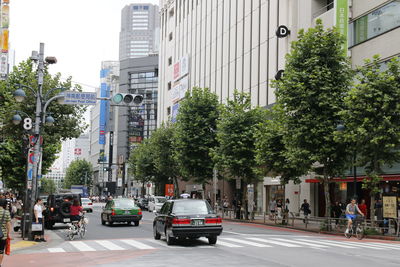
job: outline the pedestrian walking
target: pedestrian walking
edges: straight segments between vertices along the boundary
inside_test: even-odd
[[[38,198],[34,206],[34,212],[36,224],[40,224],[41,226],[41,231],[37,231],[34,237],[34,241],[39,242],[46,242],[46,240],[44,238],[44,233],[43,214],[43,210],[44,210],[43,206],[43,202],[41,198]]]
[[[304,201],[302,205],[301,206],[300,210],[303,211],[304,215],[304,217],[303,222],[306,223],[306,221],[308,218],[309,214],[311,214],[310,206],[308,202],[307,203],[307,199],[304,199]]]
[[[342,210],[339,202],[337,201],[336,201],[331,210],[332,214],[331,216],[334,218],[336,218],[335,221],[335,226],[337,227],[339,223],[339,219],[342,213]]]
[[[269,216],[270,220],[273,220],[274,219],[277,206],[277,204],[275,198],[272,198],[269,203],[269,209],[270,213]]]
[[[1,267],[2,262],[7,242],[7,239],[11,239],[11,227],[12,229],[11,222],[11,217],[9,212],[7,209],[7,200],[3,198],[4,199],[0,199],[0,230],[1,228],[0,235],[0,267]]]
[[[277,218],[280,219],[282,218],[282,206],[283,208],[282,200],[279,199],[277,203],[276,204]]]

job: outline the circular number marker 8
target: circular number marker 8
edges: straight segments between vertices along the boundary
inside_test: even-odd
[[[32,128],[32,120],[29,118],[25,118],[23,122],[24,124],[23,123],[23,128],[26,130],[31,130]]]

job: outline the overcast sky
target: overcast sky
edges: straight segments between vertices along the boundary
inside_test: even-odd
[[[131,3],[144,3],[159,4],[159,0],[50,0],[10,0],[10,48],[15,50],[16,64],[28,58],[33,50],[39,50],[39,42],[45,42],[45,56],[56,56],[58,63],[50,67],[51,73],[61,72],[63,77],[72,76],[74,81],[90,86],[83,86],[83,91],[94,91],[95,87],[99,87],[99,74],[102,60],[118,60],[119,50],[119,38],[121,11],[124,6]]]

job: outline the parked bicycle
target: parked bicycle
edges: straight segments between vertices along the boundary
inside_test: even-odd
[[[88,223],[88,219],[83,214],[80,221],[71,221],[73,222],[69,223],[68,228],[66,231],[66,235],[69,240],[74,240],[75,236],[79,235],[82,239],[85,235],[87,230],[86,231],[86,227]]]
[[[351,238],[354,234],[356,237],[356,238],[360,240],[364,238],[364,227],[363,223],[364,221],[364,217],[359,215],[358,214],[354,220],[353,220],[351,228],[347,231],[346,230],[344,234],[346,238]]]

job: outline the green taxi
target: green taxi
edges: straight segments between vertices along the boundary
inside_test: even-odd
[[[134,200],[125,198],[120,198],[108,201],[102,211],[101,216],[101,221],[102,225],[105,225],[107,221],[110,226],[115,222],[125,222],[129,224],[135,223],[133,224],[138,227],[139,222],[142,218],[142,210],[136,206]]]

